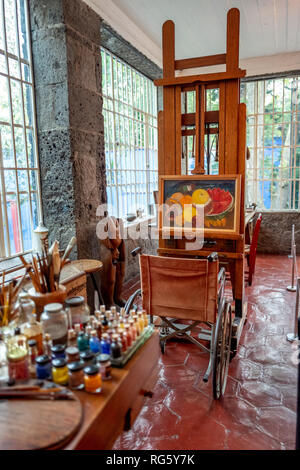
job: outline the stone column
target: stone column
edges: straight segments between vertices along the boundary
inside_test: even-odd
[[[65,247],[71,236],[77,236],[77,252],[72,255],[80,258],[91,258],[100,259],[100,245],[96,235],[96,210],[99,204],[106,202],[105,162],[101,86],[101,65],[100,38],[101,18],[81,0],[29,0],[37,117],[38,143],[41,173],[42,200],[45,225],[49,228],[50,242],[54,239],[59,240],[61,247]]]

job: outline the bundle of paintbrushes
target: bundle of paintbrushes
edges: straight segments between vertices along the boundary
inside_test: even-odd
[[[28,269],[26,271],[22,278],[17,281],[15,280],[5,283],[5,272],[3,272],[2,277],[2,283],[0,287],[0,327],[7,326],[14,319],[17,314],[17,309],[16,311],[15,306],[17,299],[18,293],[22,286],[25,280]]]
[[[55,241],[47,252],[40,256],[37,252],[36,256],[32,254],[32,262],[31,264],[26,261],[23,256],[19,256],[30,277],[33,285],[36,291],[42,293],[47,293],[59,290],[59,283],[61,270],[65,264],[70,253],[76,243],[76,238],[72,237],[62,257],[61,258],[58,241]]]

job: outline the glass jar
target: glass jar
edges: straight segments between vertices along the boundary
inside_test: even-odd
[[[71,389],[76,390],[80,390],[84,389],[84,372],[83,370],[85,366],[85,364],[79,361],[77,361],[69,364],[68,365],[68,369],[69,385]]]
[[[111,346],[110,350],[111,349],[110,353],[112,358],[115,359],[120,358],[122,354],[122,345],[120,344],[120,340],[118,335],[116,334],[114,334],[112,340]]]
[[[17,332],[17,334],[8,340],[6,344],[7,348],[8,373],[10,380],[26,380],[30,377],[29,368],[29,362],[28,353],[27,338]]]
[[[110,349],[111,347],[109,339],[109,335],[107,333],[103,333],[102,335],[101,344],[101,353],[104,354],[110,354]]]
[[[76,333],[74,329],[70,329],[68,332],[68,346],[71,347],[77,347],[77,337]]]
[[[138,317],[139,316],[135,315],[133,317],[135,329],[136,329],[136,336],[139,337],[141,333],[140,326],[138,319]]]
[[[57,384],[63,385],[67,385],[68,383],[68,371],[67,364],[66,360],[62,358],[57,358],[59,359],[54,359],[52,362],[52,377],[53,381]]]
[[[84,378],[85,388],[86,392],[93,393],[100,393],[101,391],[101,387],[102,383],[101,378],[99,367],[95,365],[93,365],[84,368]]]
[[[127,343],[127,339],[125,331],[121,329],[119,329],[118,332],[119,337],[121,345],[122,345],[122,353],[125,353],[127,349],[128,345]]]
[[[84,366],[94,365],[96,361],[95,358],[95,354],[92,352],[88,350],[80,353],[80,359],[84,364]]]
[[[38,379],[42,380],[47,379],[51,379],[52,373],[52,367],[51,360],[49,356],[45,354],[45,355],[38,356],[36,359],[36,375]]]
[[[67,344],[68,336],[68,321],[66,313],[63,309],[62,304],[56,303],[52,303],[45,306],[41,318],[42,329],[44,334],[48,333],[49,334],[54,345],[57,344]]]
[[[54,345],[51,347],[51,351],[52,359],[57,359],[61,358],[65,359],[66,357],[66,346],[61,344],[56,344],[58,345]]]
[[[79,361],[80,359],[79,351],[77,347],[73,346],[69,346],[66,350],[66,356],[67,362],[68,364]]]
[[[18,319],[18,324],[21,325],[27,322],[31,314],[35,313],[35,304],[30,298],[28,292],[22,291],[18,296],[18,300],[17,305],[19,318]]]
[[[107,354],[100,354],[98,357],[98,361],[100,365],[100,369],[101,377],[103,381],[111,379],[111,365],[110,356]]]
[[[88,305],[87,305],[83,296],[76,296],[67,298],[65,302],[66,306],[66,311],[68,316],[70,328],[79,323],[84,325],[89,322],[90,312]]]
[[[43,336],[42,327],[40,323],[36,321],[36,314],[31,313],[28,317],[28,321],[23,326],[23,334],[27,337],[28,341],[31,340],[35,340],[37,344],[38,351],[38,355],[41,355],[43,352]]]

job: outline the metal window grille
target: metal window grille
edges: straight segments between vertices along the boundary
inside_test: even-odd
[[[153,191],[157,190],[158,182],[157,137],[157,93],[153,82],[106,50],[102,48],[102,82],[106,164],[107,192],[108,203],[111,208],[111,215],[118,217],[125,217],[130,213],[135,213],[139,209],[144,210],[143,215],[152,215],[154,211]]]
[[[247,162],[246,177],[246,204],[255,202],[260,210],[282,211],[287,210],[299,210],[300,128],[300,111],[299,107],[300,91],[299,76],[285,78],[277,78],[241,83],[241,98],[247,105],[247,144],[250,151],[250,158]]]
[[[37,143],[31,54],[27,0],[0,0],[0,198],[0,258],[6,258],[32,250],[32,238],[33,230],[38,224],[41,214],[39,171],[37,153]]]

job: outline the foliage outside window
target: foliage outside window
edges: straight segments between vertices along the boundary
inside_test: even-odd
[[[247,162],[246,177],[246,203],[256,202],[260,210],[294,210],[299,208],[300,131],[299,88],[299,77],[279,78],[241,83],[241,100],[247,104],[247,144],[249,148],[251,157]]]
[[[144,215],[153,215],[154,207],[153,191],[157,190],[158,182],[157,137],[157,97],[156,88],[151,80],[147,78],[106,50],[102,49],[102,80],[106,162],[107,194],[108,203],[112,210],[111,216],[124,217],[130,213],[136,213],[137,209],[142,209]]]
[[[0,0],[0,197],[0,258],[9,257],[22,252],[30,251],[32,247],[32,234],[38,223],[40,216],[40,201],[39,174],[37,154],[35,116],[33,90],[27,2],[26,0]]]

